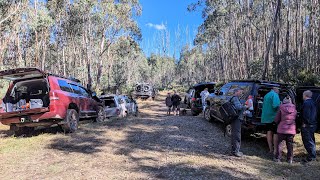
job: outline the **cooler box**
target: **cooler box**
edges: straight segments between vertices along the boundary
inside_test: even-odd
[[[43,107],[43,101],[40,99],[30,99],[30,109],[41,108]]]

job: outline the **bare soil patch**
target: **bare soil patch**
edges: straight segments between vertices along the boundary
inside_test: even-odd
[[[230,149],[230,139],[224,136],[221,124],[207,122],[200,116],[196,117],[188,116],[166,116],[164,101],[164,92],[154,101],[150,100],[143,101],[139,100],[140,112],[139,117],[129,117],[125,119],[114,119],[101,124],[88,122],[82,123],[80,129],[77,133],[65,135],[57,129],[43,130],[38,131],[31,137],[23,137],[15,138],[6,126],[0,125],[0,179],[318,179],[320,172],[320,162],[315,162],[306,166],[297,162],[290,166],[286,162],[275,164],[267,154],[267,144],[264,138],[243,137],[242,150],[246,156],[238,158],[229,155]],[[295,139],[295,160],[300,161],[305,152],[299,134]],[[320,146],[320,136],[316,135],[318,150]]]

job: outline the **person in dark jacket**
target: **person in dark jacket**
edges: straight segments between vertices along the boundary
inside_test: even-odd
[[[181,100],[182,100],[180,96],[178,95],[176,91],[174,91],[174,93],[171,98],[173,109],[172,109],[175,116],[178,115],[179,115],[180,107],[179,108],[180,104]]]
[[[172,114],[171,113],[172,103],[171,97],[172,99],[171,94],[172,93],[168,93],[168,94],[165,100],[166,105],[168,109],[167,114],[168,115]]]
[[[274,121],[277,125],[278,124],[277,130],[278,136],[278,140],[276,146],[276,151],[274,159],[275,162],[280,162],[281,160],[282,146],[282,141],[286,141],[287,151],[287,162],[292,165],[293,157],[293,140],[296,133],[296,124],[295,122],[297,114],[296,106],[292,103],[291,97],[287,97],[283,99],[283,104],[281,105],[280,106]]]
[[[244,153],[240,152],[241,140],[241,123],[243,120],[244,114],[244,110],[247,108],[243,105],[242,105],[239,99],[243,92],[243,90],[239,88],[235,89],[234,90],[234,96],[232,97],[231,102],[238,111],[238,113],[239,117],[231,122],[231,140],[232,154],[237,157],[240,157],[244,155],[242,154]]]
[[[302,139],[304,146],[308,154],[307,158],[303,161],[306,162],[315,161],[316,159],[316,149],[315,138],[314,134],[317,128],[317,108],[314,102],[311,98],[312,98],[312,92],[308,90],[303,93],[303,97],[304,101],[302,108],[302,127],[301,131]]]

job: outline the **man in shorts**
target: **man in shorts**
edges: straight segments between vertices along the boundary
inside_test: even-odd
[[[175,116],[178,115],[179,115],[180,107],[179,108],[180,104],[181,99],[182,100],[180,96],[175,92],[177,91],[174,91],[174,93],[171,98],[173,108],[172,109]]]
[[[261,122],[266,124],[267,132],[267,138],[269,149],[269,153],[274,155],[276,153],[277,135],[277,127],[275,122],[274,121],[276,115],[280,105],[279,90],[280,89],[276,87],[272,87],[274,88],[268,93],[264,96],[263,106],[262,109],[262,113]]]

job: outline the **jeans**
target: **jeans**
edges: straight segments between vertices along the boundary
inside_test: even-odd
[[[293,141],[294,135],[288,134],[282,134],[278,133],[278,141],[276,147],[277,147],[276,152],[276,153],[275,157],[280,160],[281,159],[282,145],[282,141],[285,141],[286,142],[287,150],[287,160],[292,160],[293,158]]]
[[[314,134],[317,128],[318,127],[315,126],[311,127],[302,127],[301,132],[303,143],[305,148],[308,153],[308,155],[307,159],[310,160],[315,159],[316,157],[316,149],[315,138]]]
[[[241,120],[239,119],[237,119],[231,122],[231,130],[232,132],[231,137],[232,153],[238,153],[240,151],[241,141]]]

